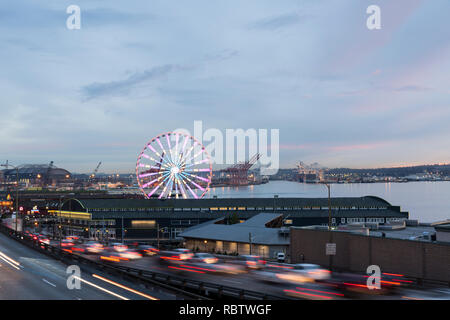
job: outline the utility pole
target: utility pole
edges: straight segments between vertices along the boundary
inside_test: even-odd
[[[252,255],[252,235],[253,234],[249,233],[249,239],[250,249],[249,254]]]
[[[124,243],[124,221],[122,216],[121,218],[121,222],[122,228],[121,232],[122,238],[121,236],[122,240],[121,243]]]
[[[328,229],[331,230],[332,221],[331,214],[331,204],[330,189],[330,185],[326,183],[324,183],[328,190],[328,210],[329,214]]]
[[[159,223],[157,223],[157,245],[158,251],[160,247],[159,236]]]
[[[61,249],[62,235],[62,231],[61,210],[62,206],[61,199],[62,201],[62,197],[60,194],[59,201],[59,223],[58,227],[59,231],[59,243]]]

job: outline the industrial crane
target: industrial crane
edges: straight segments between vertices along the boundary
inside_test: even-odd
[[[95,176],[97,173],[102,162],[99,162],[93,173],[91,174],[89,178],[90,178],[90,180],[94,178],[95,178]]]

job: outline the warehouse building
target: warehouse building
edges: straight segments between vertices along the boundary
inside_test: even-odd
[[[179,235],[185,239],[185,247],[195,251],[215,252],[221,254],[258,255],[265,258],[274,258],[278,252],[287,252],[289,244],[289,228],[280,228],[283,224],[283,214],[261,213],[243,222],[230,225],[225,224],[225,218],[221,218],[190,228]]]
[[[180,239],[180,234],[187,228],[216,219],[223,218],[245,221],[261,213],[268,213],[281,214],[283,218],[283,226],[328,225],[328,217],[329,211],[327,198],[228,198],[198,199],[76,199],[64,199],[61,207],[61,211],[84,213],[76,216],[84,219],[70,219],[70,215],[62,218],[70,220],[73,227],[78,226],[85,229],[92,223],[98,226],[108,225],[118,238],[133,239],[154,239],[158,237],[173,240]],[[402,212],[398,206],[393,206],[386,201],[377,197],[368,196],[351,198],[331,198],[331,213],[333,226],[353,222],[377,222],[381,224],[391,221],[408,219],[408,212]],[[46,205],[54,215],[59,208],[59,201],[49,201]],[[96,231],[102,232],[100,228],[96,227]]]

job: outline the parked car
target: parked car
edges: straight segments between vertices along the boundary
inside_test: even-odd
[[[277,258],[278,262],[283,263],[285,262],[285,253],[283,252],[278,252],[277,254]]]

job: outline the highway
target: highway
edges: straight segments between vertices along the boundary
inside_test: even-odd
[[[81,271],[80,289],[69,289],[67,285],[68,274],[66,272],[67,266],[64,264],[23,245],[5,235],[0,233],[0,300],[132,300],[156,300],[160,299],[169,300],[184,298],[156,288],[147,289],[96,271],[88,273]]]
[[[176,295],[156,286],[149,288],[137,285],[93,269],[86,270],[86,265],[81,274],[81,288],[70,290],[67,286],[67,265],[62,263],[32,249],[0,233],[0,300],[10,299],[27,300],[112,300],[142,299],[157,300],[190,299],[180,294]],[[221,274],[203,269],[170,267],[160,263],[158,256],[154,256],[132,261],[112,262],[100,261],[104,263],[118,264],[123,266],[201,281],[225,286],[254,291],[284,298],[317,299],[327,300],[348,298],[332,287],[328,287],[317,283],[310,283],[294,284],[266,282],[259,277],[257,272],[252,272],[241,274]],[[450,299],[450,288],[439,288],[424,290],[408,288],[402,288],[392,294],[386,295],[375,294],[358,296],[357,298],[370,299],[398,299],[411,300],[434,299]],[[88,259],[99,261],[99,256],[80,254]]]
[[[333,300],[346,298],[333,288],[316,283],[304,283],[300,285],[281,283],[277,283],[262,281],[256,272],[252,272],[241,274],[224,274],[199,270],[189,272],[187,268],[176,269],[159,263],[157,255],[152,257],[145,257],[141,259],[132,261],[112,262],[111,263],[138,269],[151,271],[186,278],[232,287],[264,293],[271,295],[288,298],[314,299]],[[406,300],[439,299],[450,299],[450,288],[440,288],[424,290],[420,290],[409,288],[403,288],[392,294],[386,295],[376,294],[360,295],[356,298],[385,300],[394,299]],[[82,254],[83,256],[93,260],[99,260],[98,256]]]

